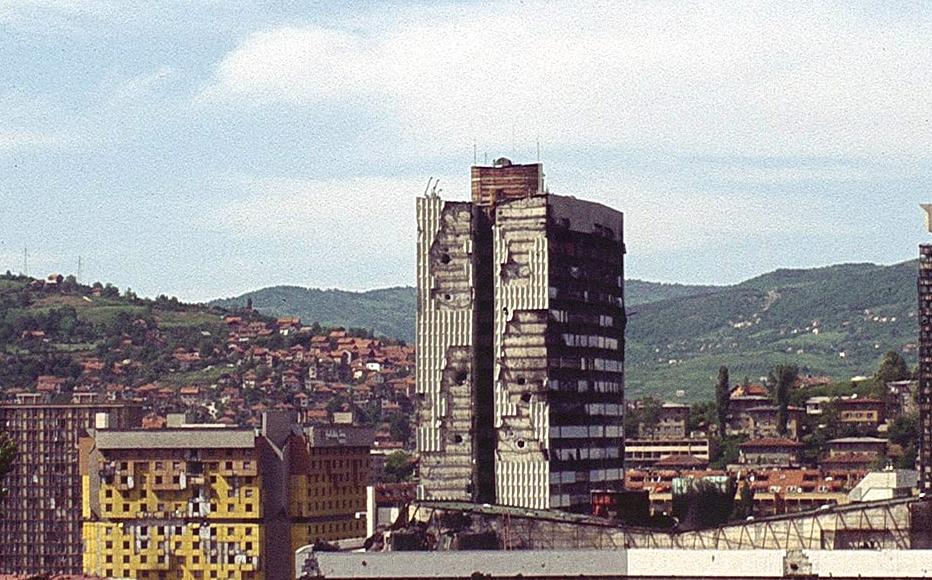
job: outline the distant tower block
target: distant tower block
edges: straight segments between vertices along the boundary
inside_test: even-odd
[[[927,229],[932,234],[932,204],[920,204],[920,207],[926,212],[925,221]]]
[[[918,399],[920,414],[920,440],[919,444],[920,488],[924,490],[932,490],[932,244],[921,244],[920,250],[918,281],[919,355],[919,378]],[[926,211],[927,228],[932,232],[932,204],[924,204],[920,206]]]

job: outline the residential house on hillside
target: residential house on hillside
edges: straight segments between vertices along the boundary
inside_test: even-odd
[[[806,414],[802,408],[790,406],[787,411],[787,417],[786,432],[782,434],[779,431],[778,419],[779,411],[778,407],[774,405],[764,405],[748,408],[745,413],[749,421],[749,428],[748,435],[752,438],[779,437],[784,436],[797,441],[801,434],[803,418]]]
[[[800,464],[803,445],[790,439],[784,438],[760,438],[745,442],[739,445],[739,463],[743,465],[785,467],[796,466]]]
[[[918,381],[910,380],[896,381],[886,383],[885,415],[890,419],[903,415],[913,415],[918,413],[917,400],[917,395]]]
[[[820,467],[825,470],[866,471],[872,466],[884,461],[887,455],[889,440],[873,437],[847,437],[830,440],[826,444],[827,453],[819,460]]]
[[[638,436],[642,439],[684,439],[687,435],[690,407],[684,404],[670,403],[663,403],[659,411],[656,425],[647,425],[641,422],[638,426]]]
[[[708,438],[682,438],[680,439],[632,439],[625,442],[624,453],[624,460],[626,467],[643,468],[652,466],[662,459],[671,456],[693,456],[707,463],[710,458],[710,444]]]
[[[60,377],[48,375],[42,375],[37,378],[36,391],[40,393],[55,394],[61,393],[67,381],[67,379]]]
[[[884,422],[884,402],[878,399],[853,397],[851,398],[840,398],[834,401],[835,406],[838,412],[839,420],[843,423],[859,426],[869,429],[876,429],[880,424]]]
[[[733,393],[729,400],[729,409],[727,427],[729,434],[750,434],[753,428],[753,421],[747,410],[757,407],[770,405],[772,402],[770,398],[764,395],[737,395]]]
[[[826,407],[831,404],[833,398],[826,396],[817,396],[815,397],[811,397],[806,400],[805,405],[807,415],[822,415],[824,412]]]

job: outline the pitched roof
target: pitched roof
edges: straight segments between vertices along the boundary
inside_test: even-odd
[[[680,467],[684,468],[704,466],[708,464],[708,461],[699,458],[692,455],[687,455],[670,455],[663,457],[652,465],[653,467],[662,468]]]

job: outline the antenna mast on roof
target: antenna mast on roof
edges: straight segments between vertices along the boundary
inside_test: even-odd
[[[28,247],[24,247],[23,260],[23,274],[24,276],[28,276]]]

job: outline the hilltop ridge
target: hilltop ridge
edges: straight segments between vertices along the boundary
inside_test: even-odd
[[[718,365],[728,364],[736,377],[765,375],[771,366],[784,362],[796,362],[804,372],[830,374],[842,380],[874,368],[885,350],[902,350],[910,362],[915,359],[916,261],[888,265],[849,263],[809,269],[779,269],[730,286],[664,284],[633,279],[626,281],[626,301],[630,314],[627,332],[627,381],[629,397],[653,394],[673,399],[680,390],[688,401],[708,398]],[[410,286],[358,292],[277,286],[210,303],[225,308],[243,307],[250,298],[255,309],[273,316],[295,315],[306,321],[373,329],[378,334],[413,341],[416,291]]]

